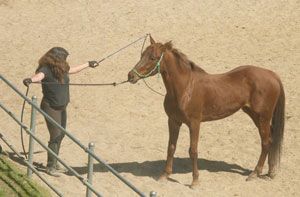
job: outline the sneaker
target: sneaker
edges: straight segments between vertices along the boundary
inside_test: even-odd
[[[58,177],[60,176],[55,168],[52,167],[48,168],[47,166],[46,173],[51,176]]]
[[[66,168],[58,163],[56,165],[56,171],[60,173],[67,173],[68,171]]]

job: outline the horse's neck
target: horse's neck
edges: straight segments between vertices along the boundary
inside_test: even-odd
[[[190,81],[192,73],[191,69],[187,67],[184,65],[179,65],[178,61],[171,55],[173,54],[167,54],[169,55],[165,55],[165,59],[164,64],[162,70],[162,75],[165,86],[166,87],[167,95],[169,95],[177,98],[182,96],[186,88]]]

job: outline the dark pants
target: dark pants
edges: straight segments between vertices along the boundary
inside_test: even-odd
[[[61,107],[55,108],[57,107],[51,107],[48,102],[44,99],[42,99],[41,105],[41,109],[44,111],[60,125],[64,128],[66,128],[67,117],[66,108],[67,107]],[[63,131],[62,131],[57,127],[45,118],[48,130],[50,135],[50,139],[48,143],[48,147],[54,152],[55,152],[58,156],[61,143],[65,135]],[[48,152],[47,167],[51,168],[55,168],[57,164],[57,160],[52,154]]]

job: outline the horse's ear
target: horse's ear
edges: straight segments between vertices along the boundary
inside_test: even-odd
[[[151,44],[155,44],[155,42],[151,35],[150,36],[150,42]]]
[[[172,41],[168,41],[170,42],[166,42],[163,46],[163,49],[166,50],[171,50],[173,47]]]

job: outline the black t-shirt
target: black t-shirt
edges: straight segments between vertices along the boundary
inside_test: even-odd
[[[45,84],[42,84],[42,90],[44,98],[49,103],[51,107],[61,107],[66,106],[69,102],[69,77],[67,73],[64,76],[63,83],[60,83],[54,76],[52,72],[48,66],[43,66],[37,71],[44,73],[45,76],[43,80],[41,81],[45,83]],[[50,83],[51,84],[46,84],[48,83]]]

